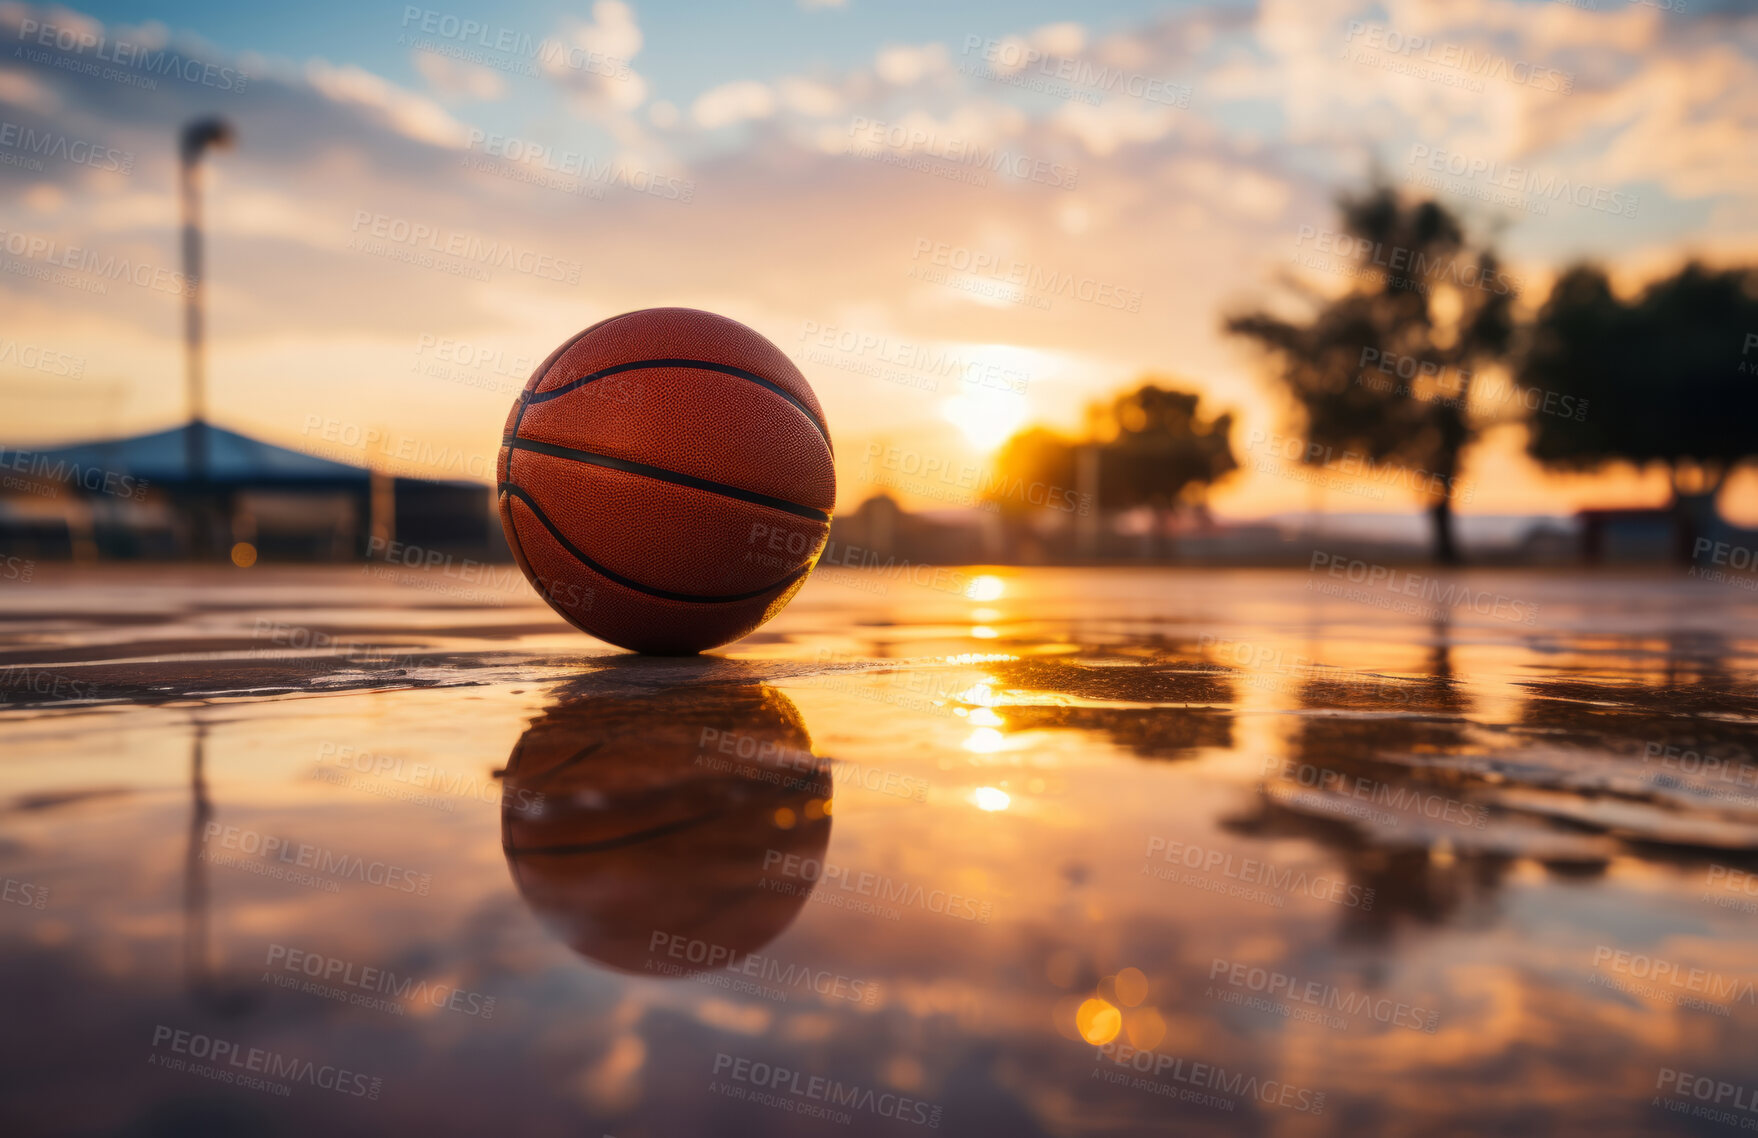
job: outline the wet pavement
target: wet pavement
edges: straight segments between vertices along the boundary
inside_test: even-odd
[[[757,635],[702,659],[644,659],[604,648],[562,625],[511,571],[65,569],[0,591],[0,994],[0,1132],[61,1134],[1002,1135],[1721,1134],[1758,1127],[1758,602],[1750,592],[1669,575],[1496,572],[1355,582],[1322,571],[968,570],[823,573]]]

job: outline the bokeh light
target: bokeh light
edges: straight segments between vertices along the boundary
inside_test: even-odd
[[[1076,1014],[1076,1026],[1082,1038],[1093,1045],[1102,1045],[1113,1041],[1122,1029],[1122,1014],[1115,1006],[1100,998],[1094,997],[1082,1002]]]

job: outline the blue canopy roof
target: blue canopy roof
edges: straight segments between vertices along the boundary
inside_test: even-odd
[[[189,433],[197,430],[205,441],[207,480],[214,484],[295,485],[368,483],[370,475],[366,468],[316,457],[266,442],[211,424],[190,423],[167,430],[117,439],[85,442],[54,448],[5,448],[40,456],[44,461],[114,471],[159,485],[191,482],[188,454]]]

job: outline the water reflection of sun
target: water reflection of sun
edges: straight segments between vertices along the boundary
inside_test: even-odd
[[[986,786],[977,788],[970,794],[970,801],[979,809],[991,812],[1005,811],[1011,803],[1011,796],[1002,789]]]
[[[998,600],[1005,594],[1005,582],[999,577],[988,573],[972,578],[965,592],[966,599],[983,602]]]
[[[976,727],[963,743],[964,749],[976,754],[991,754],[1000,750],[1005,745],[1005,738],[1001,732],[992,727]]]

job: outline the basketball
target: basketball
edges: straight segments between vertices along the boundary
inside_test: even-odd
[[[777,613],[802,586],[826,543],[835,496],[833,455],[825,417],[808,383],[789,358],[761,334],[729,318],[686,308],[653,308],[602,320],[563,343],[533,373],[509,414],[497,468],[499,512],[509,546],[525,575],[553,609],[583,632],[624,648],[655,654],[690,654],[744,637]]]
[[[786,874],[787,863],[822,864],[831,831],[833,779],[829,760],[815,755],[804,718],[784,693],[755,683],[724,690],[679,689],[640,697],[598,693],[548,710],[527,729],[506,763],[502,800],[502,847],[519,893],[544,924],[581,955],[625,972],[684,976],[701,957],[673,957],[655,948],[657,941],[707,944],[722,963],[747,956],[779,936],[800,914],[816,881]]]

